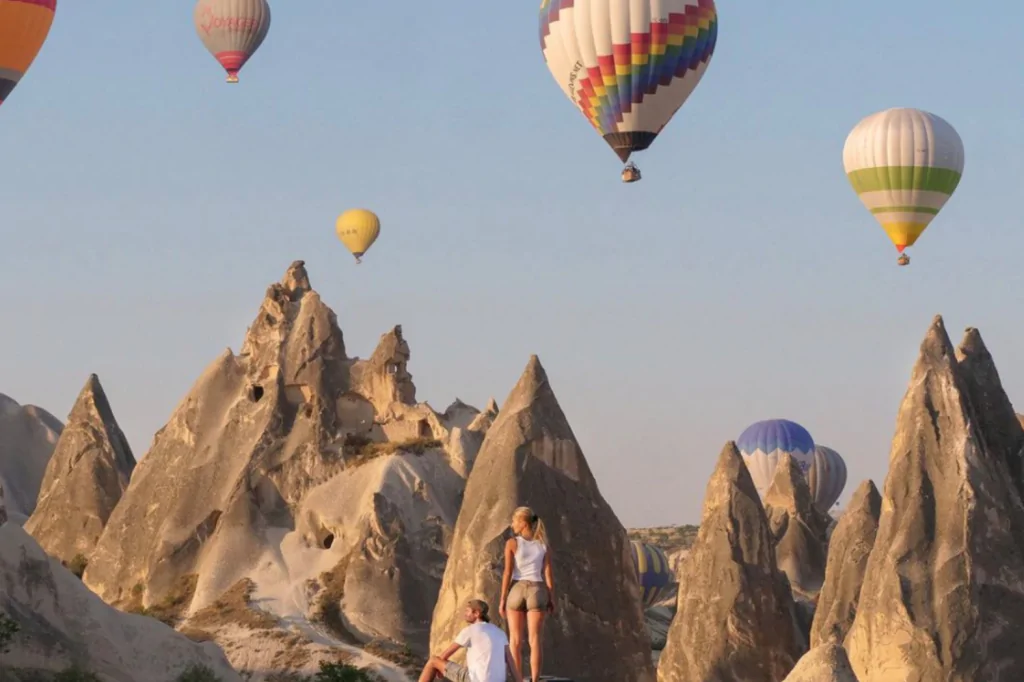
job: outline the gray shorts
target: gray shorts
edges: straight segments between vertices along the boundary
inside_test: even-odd
[[[459,663],[452,661],[447,661],[445,664],[445,668],[444,679],[450,682],[469,682],[468,669]]]
[[[548,608],[550,600],[550,594],[544,582],[518,581],[513,584],[507,599],[507,609],[514,611],[542,611]]]

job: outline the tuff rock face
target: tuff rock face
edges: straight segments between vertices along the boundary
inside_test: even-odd
[[[497,623],[505,541],[511,536],[510,523],[514,508],[528,504],[546,523],[552,555],[557,609],[544,628],[545,675],[563,675],[579,682],[618,680],[625,682],[652,682],[654,678],[650,644],[641,608],[639,587],[625,530],[602,495],[538,359],[534,355],[489,430],[467,484],[431,628],[431,651],[442,651],[465,624],[461,617],[466,601],[475,597],[487,600]],[[524,670],[529,671],[528,646],[524,644]]]
[[[785,678],[784,682],[858,682],[849,661],[846,651],[837,641],[833,639],[814,648],[802,657],[789,676]]]
[[[46,470],[35,511],[26,523],[25,528],[48,554],[67,564],[77,555],[87,558],[91,553],[110,515],[127,487],[136,462],[128,443],[116,421],[105,393],[96,375],[91,375],[76,400]]]
[[[868,559],[875,542],[881,507],[881,498],[877,489],[872,481],[866,480],[858,487],[832,535],[825,574],[825,583],[819,595],[811,632],[811,646],[816,647],[834,637],[840,642],[844,640],[856,615]]]
[[[416,392],[405,365],[410,352],[398,326],[384,336],[370,360],[349,359],[336,317],[312,288],[302,261],[294,262],[280,283],[271,285],[238,355],[227,350],[205,370],[138,464],[89,561],[83,581],[110,604],[151,606],[177,594],[182,581],[194,580],[194,590],[187,595],[185,615],[191,618],[247,578],[264,607],[295,622],[320,616],[326,600],[346,623],[346,636],[361,642],[376,637],[402,637],[402,642],[425,650],[427,623],[440,582],[446,547],[464,483],[447,459],[451,433],[443,418],[426,405],[409,404]],[[323,573],[330,573],[331,589],[325,588]],[[249,654],[233,651],[228,654],[243,659]],[[368,607],[374,600],[388,609]]]
[[[0,677],[6,678],[5,670],[54,673],[75,663],[109,682],[136,682],[140,680],[172,682],[192,663],[209,666],[222,682],[241,682],[241,678],[229,665],[222,651],[212,643],[197,644],[152,617],[123,613],[109,606],[85,587],[79,579],[46,554],[22,528],[15,524],[0,525],[0,610],[21,627],[0,665]]]
[[[775,552],[777,565],[787,576],[794,594],[812,600],[823,584],[827,557],[827,544],[826,533],[829,523],[828,517],[817,509],[813,502],[806,479],[792,458],[784,452],[780,457],[775,475],[765,495],[764,506],[770,529],[775,541]]]
[[[996,366],[977,329],[968,328],[956,353],[957,360],[969,399],[974,408],[980,431],[984,434],[986,445],[990,452],[1001,455],[1006,459],[1007,467],[1019,493],[1024,492],[1024,479],[1022,475],[1022,464],[1024,456],[1024,430],[1002,386]]]
[[[62,423],[46,410],[32,405],[22,406],[7,396],[0,394],[0,483],[6,491],[9,518],[16,523],[23,524],[34,511],[46,468],[63,427]]]
[[[994,366],[977,345],[961,354],[975,359],[960,366],[941,319],[937,316],[924,341],[897,419],[876,540],[868,561],[856,617],[844,644],[860,682],[929,682],[934,680],[1004,682],[1024,679],[1024,555],[1024,511],[1010,474],[1005,442],[995,431],[1011,433],[1010,423],[992,423],[996,415],[979,415],[974,400],[977,395],[998,396]]]
[[[777,682],[785,677],[805,650],[797,631],[792,597],[786,576],[777,568],[772,535],[757,491],[735,443],[729,442],[723,450],[708,485],[698,536],[681,569],[677,612],[668,633],[667,642],[659,660],[658,675],[659,682]]]

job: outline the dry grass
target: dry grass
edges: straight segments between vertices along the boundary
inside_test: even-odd
[[[176,627],[183,619],[184,612],[192,601],[198,581],[198,574],[187,574],[179,578],[165,597],[157,603],[148,607],[142,605],[144,590],[141,585],[137,585],[132,589],[131,596],[124,610],[128,612],[152,617],[172,627]]]
[[[376,442],[354,434],[347,437],[343,449],[346,461],[352,466],[358,466],[377,458],[388,455],[394,454],[400,451],[421,455],[428,450],[442,447],[441,441],[430,437],[425,437],[389,442]]]
[[[363,647],[365,651],[400,666],[415,677],[419,675],[426,663],[425,659],[414,654],[407,646],[401,647],[392,643],[374,640]]]
[[[346,627],[341,610],[341,601],[344,596],[344,583],[351,557],[346,556],[330,571],[322,573],[318,579],[320,590],[317,601],[317,609],[314,615],[314,619],[322,623],[337,637],[343,642],[362,647],[362,642]]]
[[[250,599],[256,585],[247,577],[236,583],[211,605],[196,613],[189,621],[190,626],[199,627],[214,627],[227,624],[236,625],[253,630],[265,630],[277,628],[278,620],[270,614],[253,606]]]
[[[182,634],[194,642],[201,643],[209,641],[215,641],[215,637],[210,633],[204,630],[187,625],[178,630]]]

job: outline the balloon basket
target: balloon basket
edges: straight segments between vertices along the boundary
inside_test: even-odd
[[[902,267],[908,265],[910,262],[910,258],[906,254],[902,254],[897,260],[898,265]]]

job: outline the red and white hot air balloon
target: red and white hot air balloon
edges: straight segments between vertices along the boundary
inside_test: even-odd
[[[267,0],[198,0],[194,10],[194,20],[196,31],[204,45],[228,73],[227,83],[238,83],[238,73],[264,41],[270,26],[271,18],[270,8]]]

